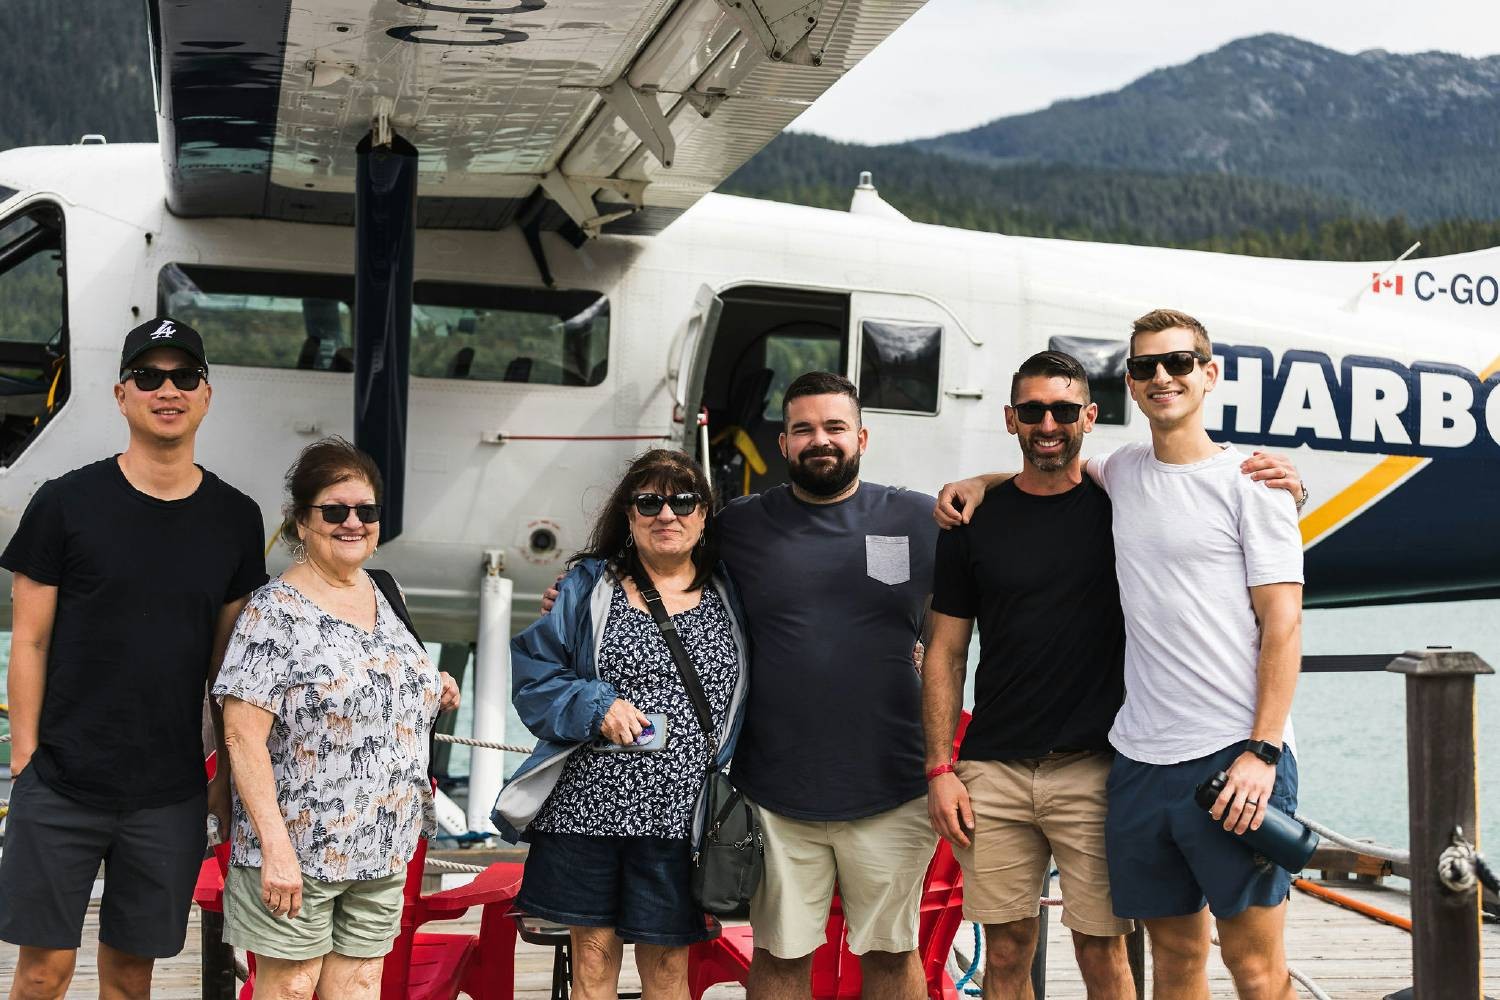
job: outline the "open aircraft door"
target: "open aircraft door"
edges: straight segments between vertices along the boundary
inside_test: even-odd
[[[700,427],[698,416],[702,403],[705,379],[724,302],[710,286],[702,285],[695,296],[693,308],[685,327],[669,376],[674,386],[674,419],[683,422],[679,444],[683,451],[701,462],[707,462],[707,426]]]

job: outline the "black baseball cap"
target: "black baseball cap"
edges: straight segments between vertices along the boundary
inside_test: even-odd
[[[169,347],[178,349],[188,354],[202,366],[208,367],[202,340],[198,332],[188,325],[168,316],[158,316],[134,328],[126,335],[120,361],[120,371],[126,370],[134,360],[146,352],[159,347]]]

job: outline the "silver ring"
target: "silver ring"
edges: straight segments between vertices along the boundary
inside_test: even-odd
[[[1258,806],[1259,804],[1258,800],[1247,799],[1245,802],[1246,805],[1253,806]]]

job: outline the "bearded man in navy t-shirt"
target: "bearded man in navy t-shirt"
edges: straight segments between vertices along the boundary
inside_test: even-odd
[[[937,529],[929,515],[935,500],[925,494],[859,481],[859,461],[869,442],[854,384],[839,375],[813,371],[794,380],[783,397],[785,429],[779,440],[792,483],[731,502],[719,516],[721,551],[742,596],[753,652],[746,722],[733,765],[736,784],[756,805],[766,841],[766,875],[750,906],[755,946],[749,981],[752,996],[809,996],[811,953],[823,943],[831,898],[837,881],[851,951],[860,956],[868,996],[921,996],[927,993],[917,952],[920,891],[936,842],[926,811],[919,677],[911,662],[930,594]]]

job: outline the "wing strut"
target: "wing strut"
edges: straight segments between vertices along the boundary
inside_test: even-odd
[[[354,443],[374,458],[384,480],[381,542],[390,542],[402,532],[408,398],[408,389],[418,162],[418,151],[404,138],[389,132],[389,145],[374,146],[372,132],[357,145],[355,236],[356,242]]]

